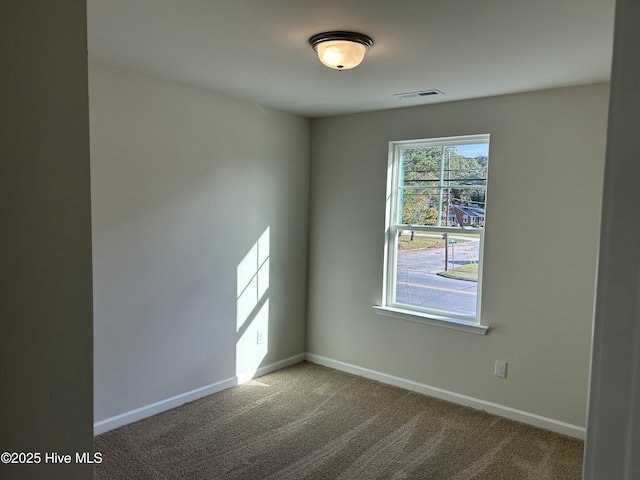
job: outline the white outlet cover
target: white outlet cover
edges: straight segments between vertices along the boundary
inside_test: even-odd
[[[507,362],[502,360],[496,360],[495,365],[494,375],[502,378],[506,378],[507,374]]]

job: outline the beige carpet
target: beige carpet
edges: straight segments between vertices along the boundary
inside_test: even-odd
[[[100,480],[131,479],[271,479],[275,480],[316,479],[329,480],[366,479],[501,480],[579,480],[581,476],[583,442],[419,394],[309,363],[304,362],[96,437],[95,449],[103,454],[103,463],[95,466],[95,478]]]

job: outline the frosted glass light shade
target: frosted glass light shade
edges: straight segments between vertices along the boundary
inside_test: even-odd
[[[321,62],[327,67],[338,70],[349,69],[356,67],[362,62],[365,54],[373,44],[373,40],[369,37],[365,35],[353,32],[339,31],[327,32],[315,35],[310,38],[309,42],[316,51]]]
[[[321,62],[328,67],[340,70],[353,68],[359,65],[362,61],[367,50],[365,46],[359,43],[339,40],[334,40],[321,43],[317,46],[317,50],[318,56]]]

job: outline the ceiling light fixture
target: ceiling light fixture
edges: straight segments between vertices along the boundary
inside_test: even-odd
[[[334,31],[316,34],[309,39],[309,43],[317,53],[321,62],[328,67],[339,70],[354,68],[362,62],[365,54],[373,44],[373,40],[369,37],[359,33],[344,31]]]

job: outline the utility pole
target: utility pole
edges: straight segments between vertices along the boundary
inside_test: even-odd
[[[449,225],[450,205],[451,196],[450,179],[450,155],[451,151],[449,149],[448,153],[447,170],[447,185],[448,187],[447,192],[446,215],[446,219],[447,219],[445,224],[448,226]]]
[[[451,244],[452,252],[452,269],[455,269],[455,256],[454,249],[455,243],[458,243],[454,240],[453,239]]]
[[[447,232],[443,234],[443,238],[445,243],[445,259],[444,264],[445,262],[445,266],[444,270],[447,271],[448,269],[448,239],[449,233]]]
[[[439,186],[439,202],[438,213],[437,226],[440,227],[442,226],[442,221],[444,194],[444,185],[445,181],[444,177],[445,171],[445,161],[446,149],[447,147],[443,146],[442,148],[440,165],[441,167]],[[445,226],[446,224],[446,218],[445,220]]]

